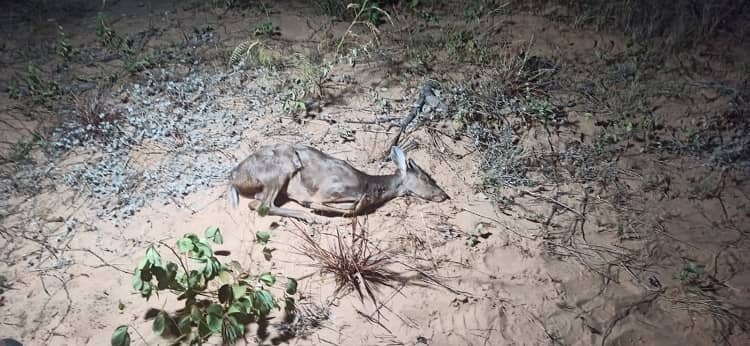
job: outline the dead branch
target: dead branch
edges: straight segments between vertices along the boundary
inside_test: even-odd
[[[421,111],[426,101],[426,97],[430,95],[434,95],[432,87],[429,83],[425,83],[422,87],[416,102],[412,107],[408,116],[401,122],[399,132],[394,136],[382,155],[380,160],[383,160],[389,156],[391,147],[397,146],[402,136],[406,129],[414,120]]]

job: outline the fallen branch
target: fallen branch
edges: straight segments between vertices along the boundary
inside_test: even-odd
[[[384,152],[381,157],[381,161],[389,157],[390,151],[392,146],[397,146],[402,136],[406,129],[414,120],[421,111],[425,103],[428,96],[434,96],[434,92],[430,83],[425,83],[420,90],[420,92],[416,102],[412,107],[408,116],[401,123],[399,132],[394,136]]]

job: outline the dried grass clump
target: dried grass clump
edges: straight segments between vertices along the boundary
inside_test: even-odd
[[[116,110],[107,108],[100,92],[93,92],[91,93],[85,93],[81,95],[71,95],[71,101],[74,114],[76,118],[76,122],[87,131],[97,136],[103,136],[112,124],[121,119],[121,115]]]
[[[373,291],[379,286],[395,287],[391,284],[399,279],[398,275],[386,267],[394,263],[388,254],[375,248],[368,239],[367,231],[361,227],[357,231],[356,223],[352,222],[352,235],[349,241],[345,240],[337,229],[335,238],[336,242],[333,246],[323,247],[306,232],[298,227],[300,236],[305,242],[296,250],[314,262],[310,266],[318,268],[324,274],[333,274],[337,287],[334,294],[337,295],[346,289],[355,290],[362,302],[366,294],[377,307],[377,300]]]

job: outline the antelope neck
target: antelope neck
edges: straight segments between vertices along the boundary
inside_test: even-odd
[[[397,197],[401,195],[403,191],[403,180],[400,175],[396,174],[391,175],[368,175],[364,193],[365,193],[372,197],[379,197],[389,199]]]

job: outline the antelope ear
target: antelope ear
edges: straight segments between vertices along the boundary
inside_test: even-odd
[[[410,159],[408,159],[407,162],[407,167],[410,169],[418,169],[419,167],[414,160]]]
[[[402,150],[397,146],[393,146],[391,149],[390,156],[391,160],[397,165],[398,170],[402,177],[406,177],[407,171],[407,165],[405,156]]]

